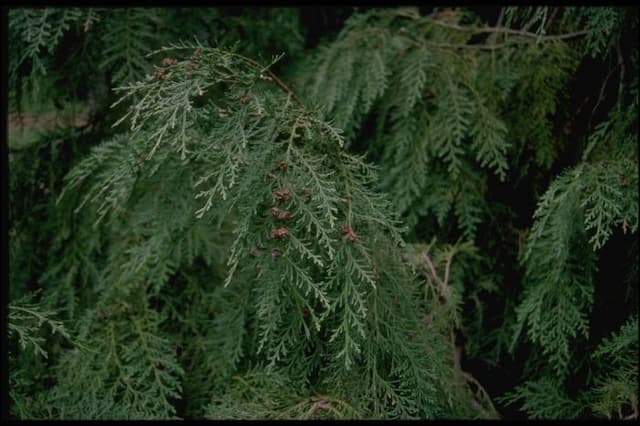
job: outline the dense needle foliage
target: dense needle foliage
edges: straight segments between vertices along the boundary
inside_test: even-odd
[[[541,7],[445,8],[17,8],[9,10],[9,111],[28,115],[35,105],[51,101],[58,107],[80,101],[89,111],[88,123],[50,128],[28,143],[9,136],[9,296],[7,317],[10,417],[21,419],[243,419],[638,418],[638,383],[638,93],[637,10],[614,7]]]

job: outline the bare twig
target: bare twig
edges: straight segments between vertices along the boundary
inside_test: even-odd
[[[268,80],[272,81],[282,90],[293,98],[295,102],[301,106],[305,106],[304,105],[297,95],[269,69],[264,70],[268,76]],[[233,53],[233,55],[240,58],[251,65],[257,68],[263,69],[263,67],[257,62],[252,59],[240,54]]]
[[[524,30],[520,30],[503,27],[484,27],[480,28],[476,27],[463,27],[455,24],[451,24],[433,19],[429,21],[440,26],[455,29],[461,31],[465,31],[477,33],[503,33],[544,40],[559,40],[577,37],[588,34],[589,31],[584,30],[562,34],[545,36],[541,36],[535,33],[529,32]]]
[[[573,117],[574,119],[579,116],[583,107],[586,105],[590,98],[589,96],[586,96],[579,106],[576,110],[576,111],[573,115]]]
[[[490,414],[495,416],[498,413],[494,406],[490,397],[488,393],[485,389],[476,378],[469,373],[464,371],[461,371],[462,374],[467,381],[474,384],[477,387],[478,391],[481,395],[483,400],[487,402],[492,412]],[[482,410],[486,413],[484,409]]]
[[[497,21],[495,27],[500,27],[504,18],[505,10],[505,6],[501,7]]]
[[[493,50],[502,48],[511,45],[524,42],[521,40],[514,40],[510,39],[502,43],[488,44],[455,44],[449,43],[427,42],[427,44],[436,47],[459,49],[470,49]],[[586,34],[588,31],[580,31],[576,32],[555,36],[541,36],[538,38],[542,41],[558,40],[571,38]]]
[[[551,13],[551,15],[548,19],[544,29],[545,33],[550,29],[553,21],[559,9],[559,7],[554,7]]]
[[[454,254],[454,252],[453,248],[447,257],[445,268],[444,283],[445,288],[448,284],[450,271],[451,262]]]
[[[443,285],[442,281],[440,279],[437,274],[434,266],[430,258],[425,251],[421,253],[421,256],[427,265],[435,281],[441,286]]]
[[[504,6],[500,8],[500,10],[499,15],[496,22],[495,27],[497,28],[501,28],[504,17],[505,12],[505,8]],[[499,35],[503,33],[491,33],[487,39],[487,44],[495,44],[495,41],[498,36]]]
[[[280,88],[288,94],[290,94],[295,101],[301,106],[303,105],[302,101],[299,98],[288,86],[277,77],[274,73],[267,69],[267,73]]]
[[[465,27],[431,18],[427,18],[429,22],[447,28],[479,34],[483,33],[496,34],[509,34],[529,38],[533,38],[539,41],[564,40],[588,34],[586,30],[554,35],[541,35],[522,30],[513,29],[497,25],[494,27]],[[492,50],[500,49],[510,45],[525,42],[525,40],[515,39],[509,39],[499,43],[470,44],[434,42],[418,40],[406,32],[401,29],[400,34],[415,45],[420,46],[428,45],[436,48],[453,49],[469,49]],[[486,41],[493,40],[490,36]]]
[[[537,6],[532,18],[522,27],[522,31],[528,31],[529,28],[535,23],[538,18],[541,7],[539,6]]]
[[[623,420],[627,420],[638,419],[639,412],[638,407],[638,403],[636,398],[631,398],[630,401],[631,406],[632,410],[632,413],[621,419]]]
[[[458,44],[446,43],[430,42],[426,43],[431,46],[440,48],[457,49],[471,49],[490,50],[494,50],[502,48],[508,45],[515,44],[515,42],[510,42],[491,44],[475,44],[477,45],[469,44]]]
[[[591,113],[587,126],[587,132],[590,132],[592,120],[597,109],[603,100],[604,98],[604,92],[608,82],[613,73],[617,67],[617,66],[611,69],[605,78],[599,92],[599,95],[596,103]]]
[[[486,415],[493,417],[497,416],[497,412],[488,393],[485,389],[475,377],[462,369],[461,365],[462,351],[462,347],[455,344],[455,333],[453,328],[450,329],[450,343],[453,349],[454,365],[455,371],[468,383],[475,385],[478,391],[474,393],[474,397],[479,400],[472,399],[472,402],[477,403],[476,407]],[[480,404],[480,400],[486,401],[491,411],[490,413]]]

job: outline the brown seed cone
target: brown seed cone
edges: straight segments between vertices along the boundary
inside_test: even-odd
[[[170,66],[177,64],[178,61],[175,59],[167,57],[167,58],[162,59],[161,64],[161,65],[165,67]]]
[[[154,72],[153,77],[159,80],[163,80],[167,77],[166,76],[163,70],[159,70],[159,69]]]
[[[288,189],[283,189],[285,190],[274,190],[273,193],[274,198],[278,201],[287,201],[291,199],[292,198],[292,194],[291,193]]]
[[[353,229],[350,224],[344,224],[342,225],[341,226],[341,230],[344,237],[347,241],[352,242],[359,240],[357,235]]]
[[[288,237],[288,229],[284,227],[274,229],[270,231],[270,234],[271,238],[278,239],[284,239]]]
[[[280,220],[288,220],[290,217],[290,213],[287,211],[276,207],[272,207],[271,210],[271,214],[273,218]]]

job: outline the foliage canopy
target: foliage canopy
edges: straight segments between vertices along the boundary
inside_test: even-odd
[[[16,8],[9,11],[9,102],[12,111],[28,113],[33,105],[53,99],[58,105],[81,100],[91,112],[88,124],[51,129],[29,144],[9,138],[9,376],[10,416],[21,419],[194,419],[511,418],[638,418],[637,233],[638,229],[637,10],[617,7],[536,7],[488,8],[176,8],[172,9]],[[505,388],[486,378],[508,371]]]

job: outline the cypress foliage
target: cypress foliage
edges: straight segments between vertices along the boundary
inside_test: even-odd
[[[14,112],[47,100],[87,102],[92,111],[88,125],[55,128],[22,145],[10,139],[9,368],[10,416],[23,419],[371,419],[501,418],[512,406],[530,418],[637,418],[637,245],[629,242],[638,230],[637,53],[625,54],[621,46],[637,35],[637,13],[627,8],[501,7],[489,21],[481,8],[427,10],[413,7],[317,12],[327,20],[308,25],[309,11],[294,9],[194,8],[186,9],[12,9],[9,13],[9,96]],[[606,79],[578,106],[571,89],[589,60],[604,64]],[[477,374],[479,362],[490,371],[503,364],[516,377],[504,390]],[[622,252],[614,282],[608,282],[606,258]]]

